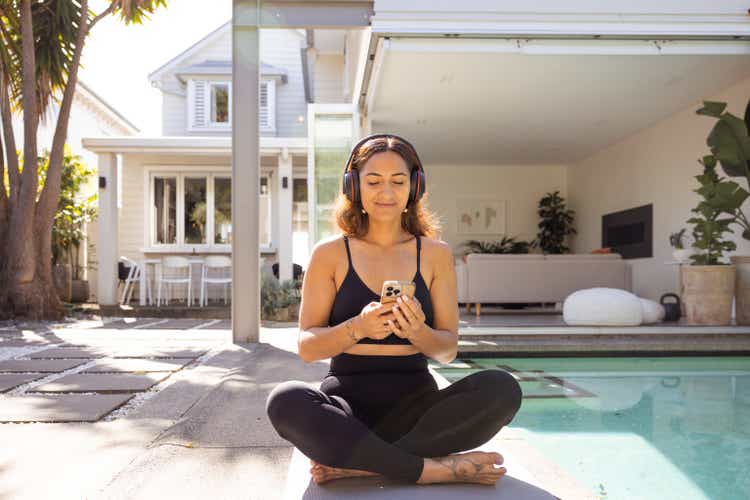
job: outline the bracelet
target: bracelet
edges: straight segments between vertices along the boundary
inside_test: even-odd
[[[350,319],[346,321],[347,331],[348,335],[356,342],[360,339],[357,339],[354,333],[353,326],[353,322],[354,318],[350,318]]]

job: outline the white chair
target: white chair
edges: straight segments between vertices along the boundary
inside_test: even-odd
[[[201,288],[200,297],[200,305],[203,306],[207,305],[208,299],[207,286],[210,284],[224,284],[224,303],[227,304],[227,287],[232,284],[231,269],[232,260],[226,256],[207,256],[204,261],[202,268]]]
[[[162,284],[166,284],[166,295],[165,304],[168,304],[171,298],[170,285],[179,284],[183,284],[187,285],[187,306],[189,307],[192,302],[192,272],[190,263],[187,258],[176,256],[163,257],[160,267],[159,280],[157,292],[157,306],[161,305],[161,296]]]
[[[136,262],[124,256],[120,256],[119,261],[126,265],[129,269],[127,276],[123,281],[124,285],[119,303],[123,305],[130,302],[135,284],[140,282],[140,279],[142,270],[140,265]],[[139,290],[139,294],[144,292]]]

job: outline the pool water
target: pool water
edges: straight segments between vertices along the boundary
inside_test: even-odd
[[[750,499],[750,357],[632,357],[628,358],[462,358],[448,365],[433,364],[433,368],[451,382],[481,369],[503,369],[513,374],[521,385],[524,395],[522,406],[509,427],[519,430],[530,443],[600,497],[607,500],[634,499],[716,499],[721,500]]]

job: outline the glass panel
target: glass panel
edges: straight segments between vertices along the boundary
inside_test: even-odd
[[[206,178],[186,178],[184,184],[185,191],[184,202],[184,219],[185,244],[197,244],[206,243],[206,203],[207,197]]]
[[[269,189],[268,178],[264,176],[260,178],[260,183],[259,216],[260,240],[259,242],[261,246],[267,246],[271,244],[271,201]]]
[[[317,115],[315,119],[315,186],[316,198],[315,203],[316,233],[314,237],[316,243],[339,232],[333,223],[334,200],[341,190],[343,168],[351,150],[353,122],[351,115]]]
[[[308,253],[309,237],[308,198],[307,179],[299,179],[293,179],[293,212],[292,216],[293,246],[293,262],[298,264],[305,268],[307,267],[309,258]]]
[[[214,181],[214,243],[219,244],[231,244],[232,221],[231,214],[231,178],[222,178],[216,177]]]
[[[228,84],[211,84],[211,121],[215,123],[228,123],[229,97],[229,88]]]
[[[154,177],[154,201],[152,221],[155,232],[155,244],[176,244],[176,178]]]

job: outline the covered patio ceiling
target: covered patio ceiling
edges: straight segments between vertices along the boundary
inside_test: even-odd
[[[747,42],[614,40],[551,40],[394,38],[380,40],[366,88],[365,102],[374,132],[390,131],[404,135],[415,144],[423,161],[439,163],[516,164],[570,164],[584,159],[597,151],[690,106],[700,107],[701,101],[750,75],[750,46]]]

